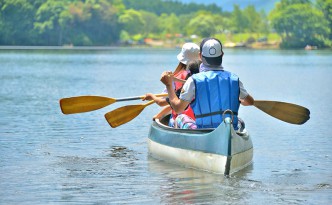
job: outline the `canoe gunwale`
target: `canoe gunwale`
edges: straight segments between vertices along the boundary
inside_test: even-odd
[[[161,128],[165,130],[181,133],[185,133],[198,134],[208,133],[212,132],[217,128],[211,128],[193,129],[185,129],[169,127],[170,126],[165,125],[158,119],[154,119],[154,123],[152,124],[156,125]],[[238,132],[234,130],[233,129],[232,134],[233,136],[237,135],[236,136],[246,140],[248,140],[250,137],[246,129],[245,128],[243,132]]]

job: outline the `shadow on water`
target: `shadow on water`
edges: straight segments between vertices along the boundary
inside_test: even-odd
[[[127,147],[121,146],[112,146],[110,150],[106,152],[110,152],[105,156],[113,158],[123,158],[137,160],[135,157],[135,156],[133,151],[128,149]]]
[[[91,158],[72,156],[58,157],[61,159],[59,165],[64,168],[68,173],[68,177],[82,177],[90,175],[103,175],[107,176],[109,175],[113,175],[120,165],[122,170],[124,166],[126,167],[135,166],[135,161],[137,161],[134,151],[122,146],[112,146],[109,150],[105,150],[106,155],[99,158]]]
[[[61,170],[59,174],[61,177],[60,181],[61,187],[60,193],[62,202],[66,202],[77,203],[89,201],[89,196],[96,194],[102,197],[96,201],[99,203],[108,203],[117,201],[117,198],[123,198],[129,184],[134,182],[128,182],[128,179],[135,178],[139,175],[136,170],[137,164],[136,166],[137,159],[134,151],[122,146],[112,146],[103,152],[106,153],[100,157],[88,158],[90,157],[67,156],[59,157],[59,162],[53,166]]]

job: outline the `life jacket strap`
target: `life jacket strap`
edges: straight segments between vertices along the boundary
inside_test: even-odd
[[[201,118],[210,116],[215,115],[222,114],[226,111],[222,110],[220,111],[219,111],[208,113],[203,114],[199,115],[195,115],[196,118]],[[237,116],[239,114],[237,112],[233,112],[233,114]]]

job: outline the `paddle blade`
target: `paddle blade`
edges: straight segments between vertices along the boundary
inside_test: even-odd
[[[130,105],[122,107],[119,108],[105,114],[105,117],[107,121],[112,128],[115,128],[130,121],[140,114],[143,110],[145,107],[145,105],[140,105],[142,104],[138,105]]]
[[[269,101],[255,100],[254,106],[266,113],[278,119],[292,124],[296,124],[300,125],[303,124],[310,119],[310,111],[306,108],[299,105],[289,103],[274,101]]]
[[[96,110],[102,108],[115,102],[116,102],[116,99],[106,97],[98,96],[78,96],[76,97],[64,98],[60,100],[60,106],[63,114],[68,114],[81,113]]]

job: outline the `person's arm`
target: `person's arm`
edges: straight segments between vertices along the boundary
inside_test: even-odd
[[[173,80],[180,83],[184,84],[186,81],[187,80],[184,80],[174,77]]]
[[[148,100],[154,100],[156,103],[157,104],[160,106],[164,106],[168,105],[168,104],[165,98],[161,97],[158,97],[151,93],[147,93],[145,96],[145,98],[143,98],[143,101]]]
[[[168,93],[169,101],[171,105],[171,106],[176,113],[180,113],[184,111],[185,109],[189,104],[190,103],[179,99],[176,94],[172,86],[173,76],[172,72],[168,71],[164,71],[166,72],[163,72],[161,78],[161,82],[166,86]]]
[[[239,79],[239,83],[240,93],[239,99],[241,103],[241,105],[248,106],[253,105],[254,103],[254,99],[247,91],[244,87],[242,82]]]
[[[162,110],[157,114],[153,117],[153,120],[157,119],[161,119],[162,118],[169,113],[170,113],[171,109],[170,105],[165,105],[167,106],[164,106]]]

